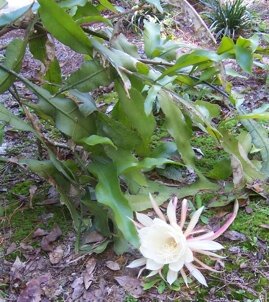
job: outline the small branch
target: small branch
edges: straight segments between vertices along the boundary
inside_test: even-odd
[[[105,41],[109,41],[109,38],[102,34],[94,31],[88,28],[82,26],[84,25],[82,23],[81,29],[82,27],[83,31],[94,36],[104,39]]]
[[[152,7],[149,5],[145,5],[147,4],[143,3],[131,9],[125,11],[121,13],[106,17],[106,18],[111,20],[119,18],[117,19],[119,19],[127,15],[135,12],[141,10]]]

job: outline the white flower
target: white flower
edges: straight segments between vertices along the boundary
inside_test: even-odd
[[[203,210],[203,207],[197,210],[193,215],[187,227],[183,231],[187,215],[187,201],[185,198],[182,202],[181,218],[179,223],[177,223],[176,210],[178,200],[175,198],[169,202],[167,209],[167,219],[162,213],[152,196],[150,195],[152,205],[158,217],[153,219],[144,214],[136,213],[138,222],[134,222],[136,225],[141,244],[139,249],[143,257],[130,263],[128,267],[132,268],[146,265],[140,272],[139,276],[144,269],[151,270],[151,273],[147,276],[152,276],[158,273],[162,276],[162,270],[165,265],[168,265],[167,282],[171,285],[178,277],[179,272],[188,286],[185,269],[202,284],[207,286],[206,280],[200,271],[197,266],[213,271],[216,271],[205,264],[197,258],[196,254],[200,254],[207,255],[214,258],[224,258],[212,252],[223,249],[223,246],[213,240],[220,236],[228,228],[235,218],[239,207],[236,200],[233,213],[224,225],[217,232],[202,230],[195,230],[196,225]]]

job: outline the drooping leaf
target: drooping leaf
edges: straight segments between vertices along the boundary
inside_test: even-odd
[[[107,163],[102,164],[97,162],[89,165],[90,172],[94,174],[98,178],[98,183],[96,187],[96,195],[98,202],[104,204],[110,208],[117,226],[127,240],[135,246],[138,246],[138,239],[136,231],[134,225],[130,219],[133,215],[132,211],[128,203],[128,201],[124,196],[120,188],[119,182],[115,167],[111,164]]]
[[[47,58],[46,51],[46,44],[48,40],[47,33],[45,29],[44,28],[36,27],[34,31],[30,36],[29,41],[29,48],[34,58],[40,60],[44,65],[45,63]]]
[[[71,16],[66,13],[64,9],[63,9],[52,0],[39,0],[40,7],[39,9],[39,13],[43,23],[50,33],[56,37],[61,42],[77,52],[90,55],[92,51],[92,46],[90,41],[87,36],[81,28],[74,21]]]
[[[4,66],[12,70],[17,72],[20,70],[23,58],[25,53],[26,45],[25,41],[24,41],[20,39],[14,39],[8,46],[6,50],[5,57],[5,59],[3,63]],[[8,73],[3,70],[0,70],[0,93],[2,93],[8,89],[11,86],[15,79],[15,77]]]
[[[84,143],[89,146],[94,146],[98,144],[106,144],[110,145],[116,149],[118,149],[117,148],[109,138],[96,135],[92,135],[88,137],[81,140],[82,143]]]

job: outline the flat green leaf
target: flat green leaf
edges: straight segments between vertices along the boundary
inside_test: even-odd
[[[222,134],[222,145],[225,151],[235,157],[237,161],[239,161],[243,169],[244,175],[244,177],[248,180],[259,179],[263,179],[264,175],[254,166],[248,158],[246,152],[243,148],[243,147],[238,141],[231,133],[224,129],[219,129]]]
[[[149,152],[149,144],[151,140],[152,135],[155,128],[155,120],[152,114],[146,114],[144,110],[144,104],[145,100],[141,93],[137,90],[131,87],[130,94],[130,98],[127,96],[123,86],[116,82],[115,88],[118,93],[119,97],[119,101],[117,109],[118,109],[118,118],[124,122],[126,126],[130,127],[130,129],[135,129],[140,136],[144,144],[140,146],[138,152],[142,154]],[[124,115],[124,119],[120,118]]]
[[[165,115],[166,122],[166,126],[169,133],[175,140],[178,150],[181,155],[184,162],[190,167],[194,167],[194,161],[195,155],[190,143],[192,132],[191,125],[188,124],[182,112],[178,106],[174,103],[169,94],[165,92],[161,92],[159,98],[160,105],[162,110]]]
[[[109,70],[101,66],[96,60],[91,60],[93,61],[88,61],[82,64],[80,68],[76,71],[70,75],[66,82],[66,85],[64,86],[64,90],[75,88],[83,92],[89,92],[97,88],[102,85],[103,86],[105,86],[109,84],[111,80],[110,81],[109,74]]]
[[[90,172],[94,174],[98,178],[98,183],[96,187],[96,195],[98,202],[104,204],[110,208],[112,212],[114,221],[119,229],[127,240],[135,246],[138,247],[138,238],[136,230],[131,220],[133,216],[132,211],[128,203],[128,201],[124,196],[120,188],[119,181],[116,171],[116,169],[112,164],[104,163],[105,164],[97,163],[92,163],[89,168]]]
[[[44,65],[45,63],[47,58],[46,49],[46,44],[48,40],[47,33],[45,29],[41,28],[42,29],[38,28],[30,35],[29,42],[29,48],[34,58],[40,60]]]
[[[232,39],[228,37],[223,37],[219,46],[216,53],[221,54],[229,52],[233,53],[234,51],[234,47],[235,45]]]
[[[114,48],[124,52],[130,55],[135,58],[140,58],[137,47],[133,44],[129,42],[125,36],[121,33],[117,36],[117,37],[112,39],[111,44]],[[139,61],[138,63],[140,63]]]
[[[59,2],[58,1],[58,5],[63,8],[73,8],[75,6],[84,6],[87,2],[89,0],[63,0]]]
[[[158,9],[160,13],[163,13],[163,8],[162,8],[160,0],[146,0],[146,2],[153,5]]]
[[[158,205],[162,204],[166,201],[173,196],[177,196],[179,199],[190,196],[194,196],[201,191],[216,191],[220,186],[209,182],[205,180],[199,180],[199,181],[190,185],[181,188],[177,187],[170,187],[163,184],[157,183],[159,182],[148,181],[148,185],[145,187],[141,187],[139,193],[134,195],[128,194],[130,193],[125,193],[125,197],[129,200],[129,203],[133,211],[140,212],[152,207],[149,197],[149,192],[153,195]]]
[[[210,178],[218,180],[224,180],[231,176],[232,174],[231,162],[230,159],[227,159],[226,158],[219,160],[216,164],[215,162],[213,169],[208,172],[207,175]]]
[[[27,123],[20,118],[17,117],[7,109],[1,104],[0,105],[0,121],[3,121],[7,123],[14,128],[20,130],[24,131],[28,131],[33,132],[33,128]]]
[[[260,153],[262,158],[262,170],[268,177],[269,173],[269,143],[268,132],[262,125],[255,121],[251,119],[241,119],[241,122],[251,135],[253,144],[254,144],[257,149],[260,149]],[[245,110],[241,107],[238,110],[240,114],[246,114]]]
[[[4,133],[4,129],[5,125],[1,124],[0,125],[0,147],[3,143]]]
[[[6,50],[5,57],[3,64],[6,67],[12,70],[17,72],[20,70],[26,47],[26,43],[23,40],[19,39],[14,39],[8,46]],[[11,86],[15,79],[15,77],[8,73],[3,70],[0,70],[0,93],[2,93],[8,89]]]
[[[106,144],[110,145],[116,149],[118,149],[117,148],[109,138],[96,135],[92,135],[88,137],[81,140],[82,143],[84,143],[89,146],[94,146],[98,144]]]
[[[236,44],[235,49],[236,60],[240,67],[246,72],[251,73],[253,62],[253,55],[251,51],[251,50],[248,49],[238,45],[237,46]]]
[[[115,7],[110,1],[106,0],[99,0],[100,3],[104,8],[113,12],[117,12],[116,8]]]
[[[55,57],[49,64],[47,71],[44,77],[44,79],[46,82],[43,86],[43,88],[47,89],[51,94],[57,93],[57,92],[62,81],[61,73],[61,69],[58,61]]]
[[[144,34],[143,32],[144,40],[144,49],[146,54],[148,58],[152,58],[154,57],[153,54],[156,49],[161,45],[160,28],[160,24],[147,21],[145,21],[144,24]]]
[[[80,53],[91,55],[92,51],[92,46],[90,41],[87,36],[81,28],[74,21],[71,16],[66,13],[65,10],[60,7],[52,0],[39,0],[40,7],[39,9],[39,13],[43,23],[50,33],[54,35],[59,41],[68,46],[72,49]]]
[[[80,90],[73,89],[71,90],[69,90],[67,94],[78,106],[79,110],[83,115],[85,117],[87,117],[94,112],[97,111],[97,108],[94,100],[92,96],[88,93],[84,93],[79,91]]]
[[[215,118],[219,116],[220,115],[220,111],[221,109],[219,105],[208,102],[201,100],[197,100],[195,103],[195,105],[202,106],[200,107],[205,107],[208,111],[210,114],[211,118]]]

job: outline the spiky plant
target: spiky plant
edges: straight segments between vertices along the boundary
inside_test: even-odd
[[[211,24],[210,29],[215,33],[217,40],[224,36],[228,36],[234,39],[241,31],[249,26],[251,22],[250,13],[249,13],[246,5],[243,0],[225,0],[223,1],[219,0],[200,0],[204,5],[209,8],[209,11],[204,14]]]

